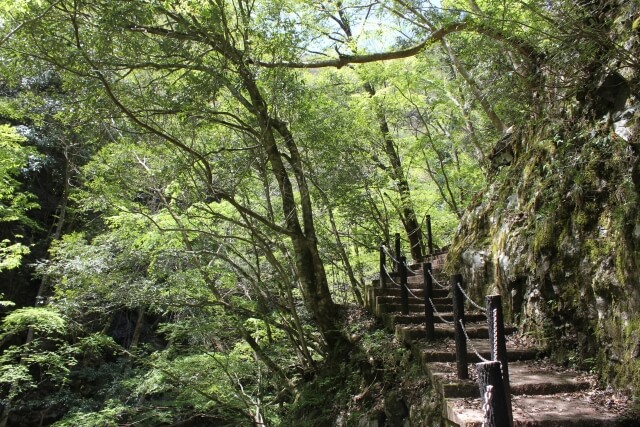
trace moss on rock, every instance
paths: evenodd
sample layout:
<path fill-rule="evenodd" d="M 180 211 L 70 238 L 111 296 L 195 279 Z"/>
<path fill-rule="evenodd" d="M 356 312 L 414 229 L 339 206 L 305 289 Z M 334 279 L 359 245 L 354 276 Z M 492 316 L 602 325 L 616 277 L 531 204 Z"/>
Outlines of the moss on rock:
<path fill-rule="evenodd" d="M 633 394 L 640 397 L 640 288 L 640 219 L 638 202 L 640 193 L 638 135 L 627 141 L 617 136 L 610 123 L 574 120 L 570 127 L 565 123 L 547 129 L 543 135 L 520 131 L 519 156 L 490 180 L 486 190 L 466 212 L 451 248 L 447 266 L 448 272 L 462 272 L 473 292 L 479 294 L 498 289 L 507 305 L 506 311 L 511 319 L 519 322 L 521 328 L 549 344 L 554 356 L 567 362 L 596 370 L 606 382 L 630 389 Z"/>

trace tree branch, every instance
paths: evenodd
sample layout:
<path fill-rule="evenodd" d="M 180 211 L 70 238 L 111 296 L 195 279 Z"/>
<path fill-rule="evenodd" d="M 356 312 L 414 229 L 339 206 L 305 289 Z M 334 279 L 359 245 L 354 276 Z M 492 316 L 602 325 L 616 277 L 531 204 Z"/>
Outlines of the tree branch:
<path fill-rule="evenodd" d="M 247 63 L 268 68 L 288 68 L 309 69 L 333 67 L 340 68 L 350 64 L 359 64 L 407 58 L 418 54 L 433 44 L 442 40 L 449 34 L 467 31 L 484 35 L 496 41 L 506 44 L 530 62 L 536 63 L 545 57 L 543 53 L 539 52 L 525 41 L 511 35 L 503 34 L 500 30 L 475 21 L 467 20 L 450 24 L 435 31 L 425 40 L 409 48 L 386 52 L 356 55 L 348 55 L 340 54 L 338 58 L 320 61 L 313 61 L 269 62 L 251 59 L 246 59 Z"/>
<path fill-rule="evenodd" d="M 394 51 L 378 53 L 357 55 L 341 55 L 335 59 L 313 62 L 266 62 L 258 60 L 248 60 L 247 63 L 258 65 L 267 68 L 276 68 L 280 67 L 289 68 L 305 68 L 303 69 L 333 67 L 340 68 L 349 64 L 358 64 L 412 57 L 416 55 L 431 45 L 449 34 L 466 30 L 472 27 L 470 22 L 459 22 L 444 27 L 432 33 L 430 37 L 420 43 L 408 48 Z"/>

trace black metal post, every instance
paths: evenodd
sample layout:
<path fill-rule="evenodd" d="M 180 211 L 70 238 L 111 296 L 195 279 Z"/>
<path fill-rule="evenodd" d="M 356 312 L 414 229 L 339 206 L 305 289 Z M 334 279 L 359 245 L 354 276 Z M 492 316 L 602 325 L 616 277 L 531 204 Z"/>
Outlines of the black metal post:
<path fill-rule="evenodd" d="M 383 242 L 380 247 L 380 279 L 379 284 L 381 289 L 385 289 L 386 287 L 386 261 L 385 246 Z"/>
<path fill-rule="evenodd" d="M 462 285 L 462 277 L 459 273 L 451 277 L 451 286 L 453 290 L 453 316 L 455 332 L 456 351 L 457 373 L 459 379 L 469 379 L 469 375 L 467 361 L 467 343 L 463 328 L 465 323 L 464 308 L 464 297 L 458 284 Z"/>
<path fill-rule="evenodd" d="M 478 382 L 483 404 L 483 426 L 490 427 L 504 427 L 514 424 L 508 412 L 505 397 L 505 390 L 500 369 L 500 362 L 496 361 L 477 363 L 476 368 L 478 376 Z"/>
<path fill-rule="evenodd" d="M 401 256 L 400 254 L 401 248 L 401 244 L 400 233 L 396 233 L 395 236 L 395 258 L 396 260 L 395 271 L 398 272 L 400 271 L 400 260 Z"/>
<path fill-rule="evenodd" d="M 430 301 L 433 295 L 433 290 L 432 267 L 431 263 L 423 263 L 423 272 L 424 294 L 425 318 L 426 336 L 427 340 L 435 340 L 434 319 L 434 312 Z"/>
<path fill-rule="evenodd" d="M 400 264 L 399 269 L 400 267 L 401 293 L 402 314 L 405 315 L 409 314 L 408 295 L 408 286 L 407 273 L 406 258 L 407 257 L 403 256 L 399 258 Z"/>
<path fill-rule="evenodd" d="M 506 339 L 504 325 L 504 319 L 500 295 L 490 295 L 486 297 L 489 338 L 491 353 L 491 360 L 500 362 L 502 377 L 504 385 L 506 403 L 509 419 L 512 419 L 512 412 L 508 361 L 506 347 Z M 509 426 L 513 426 L 512 422 Z"/>
<path fill-rule="evenodd" d="M 426 219 L 427 239 L 428 245 L 429 255 L 433 257 L 433 242 L 431 224 L 431 216 L 427 214 Z"/>

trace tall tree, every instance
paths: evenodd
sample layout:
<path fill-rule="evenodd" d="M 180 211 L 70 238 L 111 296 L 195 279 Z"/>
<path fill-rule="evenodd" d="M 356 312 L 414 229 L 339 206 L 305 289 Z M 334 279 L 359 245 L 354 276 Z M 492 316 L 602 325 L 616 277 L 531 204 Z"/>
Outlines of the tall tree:
<path fill-rule="evenodd" d="M 399 147 L 390 128 L 384 103 L 376 94 L 376 90 L 374 82 L 364 76 L 362 82 L 362 87 L 372 99 L 372 104 L 382 140 L 382 149 L 390 166 L 383 167 L 394 183 L 399 195 L 400 205 L 398 209 L 400 218 L 409 242 L 410 251 L 413 259 L 419 261 L 423 259 L 424 249 L 423 234 L 415 211 L 408 179 L 399 151 Z M 321 6 L 322 11 L 326 13 L 330 19 L 336 22 L 342 33 L 344 39 L 343 46 L 348 49 L 354 54 L 359 54 L 351 23 L 352 18 L 346 5 L 341 1 L 329 2 L 330 6 Z"/>
<path fill-rule="evenodd" d="M 318 248 L 313 207 L 300 150 L 288 124 L 279 117 L 277 109 L 268 102 L 277 83 L 266 80 L 279 77 L 276 73 L 262 77 L 249 62 L 249 52 L 258 52 L 275 57 L 289 56 L 287 39 L 295 36 L 292 28 L 274 32 L 272 24 L 281 24 L 282 15 L 278 6 L 242 0 L 232 2 L 216 1 L 205 3 L 183 2 L 172 3 L 133 1 L 127 3 L 58 1 L 49 6 L 50 12 L 22 30 L 33 59 L 46 62 L 74 75 L 97 94 L 113 103 L 121 115 L 139 128 L 142 133 L 154 135 L 192 161 L 202 193 L 201 200 L 210 199 L 230 204 L 242 215 L 252 218 L 290 240 L 294 254 L 297 277 L 302 287 L 305 301 L 331 349 L 339 344 L 341 339 L 324 267 Z M 282 224 L 247 206 L 234 188 L 216 177 L 224 175 L 222 165 L 216 164 L 212 153 L 219 149 L 205 134 L 212 127 L 223 127 L 231 130 L 251 144 L 243 149 L 266 161 L 263 166 L 277 184 Z M 41 9 L 34 4 L 32 14 L 41 15 Z M 175 128 L 166 127 L 170 121 Z"/>

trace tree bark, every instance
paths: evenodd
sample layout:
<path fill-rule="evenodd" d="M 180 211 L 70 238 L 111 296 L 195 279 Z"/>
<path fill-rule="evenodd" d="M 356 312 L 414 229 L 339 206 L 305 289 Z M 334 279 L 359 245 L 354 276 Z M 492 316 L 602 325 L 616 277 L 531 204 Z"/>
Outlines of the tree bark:
<path fill-rule="evenodd" d="M 412 201 L 409 183 L 405 175 L 401 160 L 396 148 L 395 142 L 390 132 L 386 117 L 383 112 L 378 111 L 379 127 L 384 139 L 384 147 L 385 153 L 391 164 L 391 176 L 394 181 L 400 197 L 401 206 L 400 207 L 401 219 L 410 244 L 411 257 L 418 262 L 422 260 L 424 244 L 422 237 L 422 233 Z M 371 85 L 367 83 L 365 85 L 371 89 L 369 92 L 371 96 L 375 95 L 375 91 Z"/>
<path fill-rule="evenodd" d="M 311 199 L 300 155 L 292 134 L 285 123 L 271 116 L 253 75 L 241 62 L 238 66 L 246 89 L 250 96 L 253 111 L 260 125 L 262 137 L 260 141 L 266 152 L 267 158 L 280 189 L 281 206 L 285 219 L 285 223 L 294 249 L 297 274 L 303 290 L 303 298 L 314 318 L 329 348 L 334 348 L 346 343 L 346 339 L 338 328 L 336 318 L 336 307 L 331 296 L 324 266 L 318 250 Z M 284 162 L 285 157 L 278 147 L 274 130 L 282 137 L 289 152 L 287 160 L 293 170 L 300 201 L 300 208 L 298 209 L 290 175 Z M 299 210 L 302 217 L 302 224 L 300 223 Z"/>
<path fill-rule="evenodd" d="M 144 308 L 138 308 L 138 315 L 135 326 L 130 345 L 129 348 L 136 348 L 138 345 L 142 334 L 142 330 L 144 325 L 145 312 Z"/>

